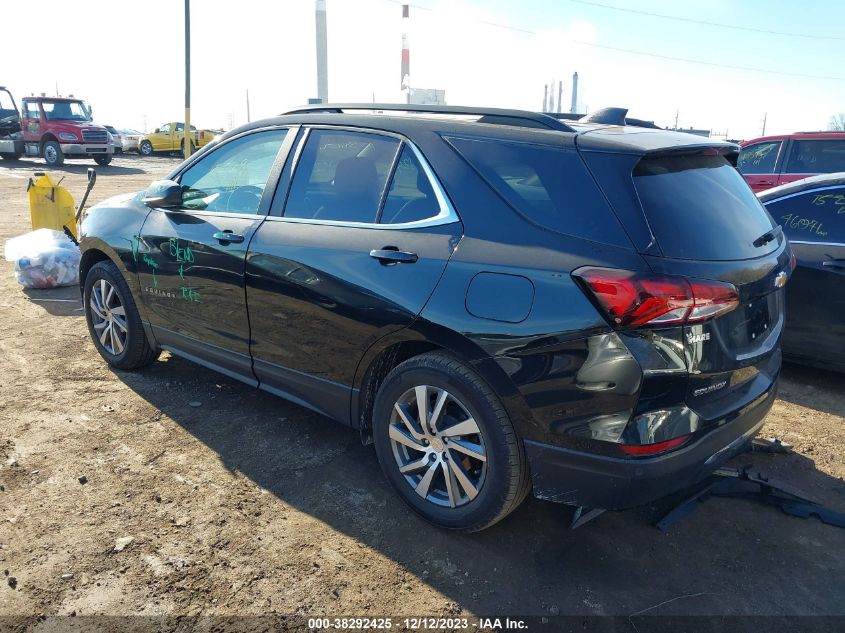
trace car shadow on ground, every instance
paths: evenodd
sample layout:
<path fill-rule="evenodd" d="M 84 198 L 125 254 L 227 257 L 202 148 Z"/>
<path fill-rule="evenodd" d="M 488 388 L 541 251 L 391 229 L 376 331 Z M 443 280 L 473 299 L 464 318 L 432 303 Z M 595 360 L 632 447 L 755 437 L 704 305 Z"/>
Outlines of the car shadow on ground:
<path fill-rule="evenodd" d="M 358 432 L 286 401 L 229 380 L 186 361 L 167 355 L 143 373 L 116 372 L 122 381 L 214 452 L 230 471 L 242 474 L 283 502 L 372 548 L 470 611 L 482 614 L 633 614 L 647 609 L 649 615 L 838 613 L 845 601 L 845 530 L 784 515 L 779 509 L 744 500 L 710 498 L 665 534 L 651 524 L 668 507 L 667 503 L 603 515 L 576 530 L 569 530 L 571 508 L 529 498 L 517 511 L 489 530 L 469 535 L 450 533 L 430 526 L 411 512 L 389 486 L 381 472 L 372 447 L 363 446 Z M 845 485 L 815 468 L 813 461 L 799 455 L 745 455 L 735 458 L 734 464 L 751 464 L 766 472 L 773 467 L 793 484 L 845 505 Z M 201 409 L 187 406 L 192 399 L 203 402 Z M 788 572 L 788 580 L 774 570 Z"/>
<path fill-rule="evenodd" d="M 49 314 L 55 316 L 66 316 L 79 317 L 84 315 L 79 287 L 76 285 L 50 289 L 23 288 L 22 291 L 29 301 L 41 307 Z"/>
<path fill-rule="evenodd" d="M 93 160 L 82 160 L 78 162 L 66 162 L 60 166 L 50 166 L 42 161 L 33 159 L 24 159 L 13 161 L 3 161 L 0 165 L 13 175 L 18 174 L 29 178 L 36 172 L 48 172 L 53 175 L 68 174 L 86 174 L 89 168 L 94 168 L 98 175 L 130 175 L 147 173 L 144 169 L 125 163 L 123 156 L 117 156 L 118 163 L 112 163 L 106 166 L 97 165 Z"/>
<path fill-rule="evenodd" d="M 782 376 L 781 387 L 779 391 L 779 398 L 795 404 L 845 418 L 845 400 L 842 396 L 845 391 L 845 373 L 825 370 L 791 363 L 784 363 L 782 370 Z"/>

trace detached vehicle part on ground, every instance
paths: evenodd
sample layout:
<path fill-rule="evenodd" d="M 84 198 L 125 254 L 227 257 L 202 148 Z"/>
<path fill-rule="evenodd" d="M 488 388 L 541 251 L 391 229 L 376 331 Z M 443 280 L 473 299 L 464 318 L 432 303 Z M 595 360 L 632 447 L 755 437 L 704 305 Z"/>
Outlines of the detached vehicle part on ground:
<path fill-rule="evenodd" d="M 82 100 L 69 97 L 23 97 L 19 121 L 20 135 L 12 139 L 12 148 L 9 152 L 0 145 L 4 158 L 16 159 L 23 155 L 43 158 L 50 167 L 61 166 L 66 158 L 93 158 L 97 164 L 104 166 L 111 162 L 115 148 L 106 129 L 93 123 L 90 110 Z"/>
<path fill-rule="evenodd" d="M 734 168 L 738 146 L 693 136 L 628 126 L 565 122 L 532 111 L 364 104 L 312 106 L 232 130 L 144 193 L 96 205 L 82 226 L 80 275 L 89 330 L 97 350 L 111 366 L 139 369 L 169 351 L 360 429 L 373 443 L 383 471 L 400 496 L 421 516 L 444 528 L 471 532 L 488 527 L 515 509 L 527 494 L 584 508 L 621 509 L 644 504 L 698 482 L 748 445 L 775 400 L 784 317 L 784 287 L 794 262 L 786 239 Z"/>
<path fill-rule="evenodd" d="M 149 156 L 156 152 L 172 152 L 177 151 L 184 152 L 185 135 L 183 122 L 169 122 L 156 129 L 152 133 L 142 136 L 138 144 L 138 150 L 142 155 Z M 214 139 L 218 132 L 213 130 L 199 130 L 191 125 L 191 142 L 192 152 L 206 145 Z"/>

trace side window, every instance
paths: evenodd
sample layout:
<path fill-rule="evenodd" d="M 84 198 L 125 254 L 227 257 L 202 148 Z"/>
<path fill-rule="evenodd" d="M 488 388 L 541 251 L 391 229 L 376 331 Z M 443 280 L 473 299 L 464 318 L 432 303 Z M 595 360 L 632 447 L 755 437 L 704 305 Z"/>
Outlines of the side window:
<path fill-rule="evenodd" d="M 177 132 L 181 132 L 184 131 L 184 123 L 177 123 L 175 127 L 175 131 Z"/>
<path fill-rule="evenodd" d="M 27 102 L 24 106 L 24 116 L 27 118 L 32 118 L 37 119 L 40 117 L 38 107 L 35 102 Z"/>
<path fill-rule="evenodd" d="M 325 130 L 312 130 L 297 164 L 284 213 L 285 217 L 369 223 L 375 222 L 389 173 L 399 147 L 399 141 L 390 137 L 368 133 Z"/>
<path fill-rule="evenodd" d="M 271 169 L 287 130 L 279 129 L 250 134 L 226 143 L 205 156 L 183 174 L 180 180 L 183 191 L 183 207 L 190 210 L 222 211 L 249 214 L 256 214 Z"/>
<path fill-rule="evenodd" d="M 781 141 L 773 141 L 754 144 L 746 147 L 741 150 L 738 160 L 737 167 L 742 174 L 770 174 L 774 173 L 778 156 L 782 143 Z"/>
<path fill-rule="evenodd" d="M 385 224 L 406 223 L 422 220 L 436 216 L 441 210 L 431 182 L 426 174 L 412 149 L 404 145 L 397 164 L 379 221 Z"/>
<path fill-rule="evenodd" d="M 832 242 L 845 243 L 845 188 L 839 189 L 813 190 L 791 197 L 771 202 L 766 205 L 774 220 L 782 226 L 787 236 L 793 240 L 811 242 Z"/>
<path fill-rule="evenodd" d="M 799 174 L 806 173 L 810 174 L 831 173 L 845 170 L 845 141 L 833 140 L 798 140 L 793 143 L 787 166 L 787 172 Z"/>
<path fill-rule="evenodd" d="M 163 134 L 169 134 L 170 132 L 170 124 L 168 123 L 169 124 L 165 124 L 160 127 L 159 132 Z"/>
<path fill-rule="evenodd" d="M 557 232 L 596 241 L 630 248 L 631 244 L 615 215 L 580 158 L 575 152 L 529 143 L 449 137 L 447 141 L 513 209 L 532 222 Z"/>

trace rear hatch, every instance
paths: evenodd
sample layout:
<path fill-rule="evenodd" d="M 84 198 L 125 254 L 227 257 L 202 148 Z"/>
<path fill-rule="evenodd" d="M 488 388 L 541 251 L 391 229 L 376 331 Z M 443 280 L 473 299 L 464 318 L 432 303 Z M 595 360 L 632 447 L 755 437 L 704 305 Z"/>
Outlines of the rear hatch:
<path fill-rule="evenodd" d="M 654 273 L 730 283 L 736 288 L 736 307 L 714 318 L 682 325 L 689 379 L 686 404 L 705 420 L 721 418 L 763 396 L 776 378 L 780 365 L 779 343 L 784 325 L 784 285 L 791 271 L 791 255 L 785 239 L 774 221 L 724 154 L 715 149 L 698 149 L 692 152 L 647 155 L 639 160 L 632 172 L 635 192 L 654 239 L 644 257 Z"/>

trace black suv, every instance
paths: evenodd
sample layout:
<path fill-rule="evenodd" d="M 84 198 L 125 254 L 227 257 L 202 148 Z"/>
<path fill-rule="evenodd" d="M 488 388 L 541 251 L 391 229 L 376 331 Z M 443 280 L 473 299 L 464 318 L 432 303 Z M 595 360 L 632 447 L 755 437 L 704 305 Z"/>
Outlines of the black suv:
<path fill-rule="evenodd" d="M 639 505 L 694 483 L 743 448 L 760 426 L 775 397 L 784 317 L 783 286 L 791 272 L 792 255 L 783 235 L 734 168 L 737 146 L 692 136 L 629 126 L 570 123 L 532 112 L 448 107 L 321 105 L 240 127 L 214 141 L 144 193 L 112 199 L 94 207 L 82 226 L 81 283 L 90 333 L 100 354 L 114 367 L 133 370 L 153 362 L 163 349 L 352 425 L 373 442 L 386 477 L 414 511 L 441 527 L 468 531 L 486 528 L 516 508 L 532 488 L 536 497 L 584 507 L 618 509 Z"/>

